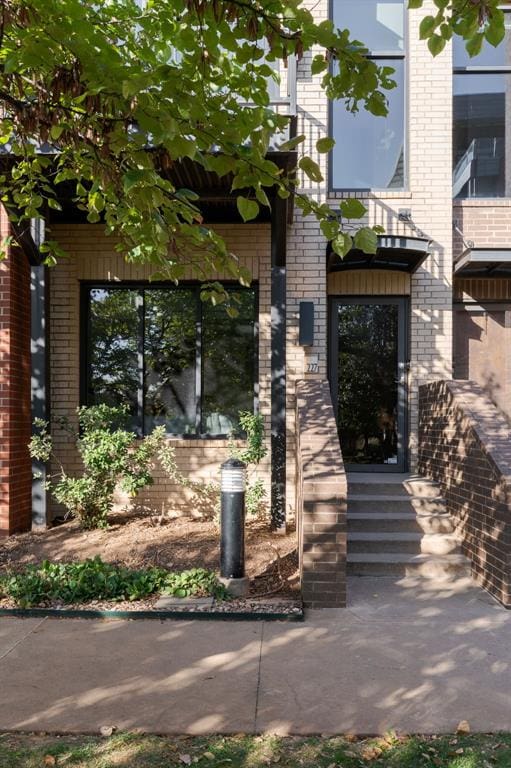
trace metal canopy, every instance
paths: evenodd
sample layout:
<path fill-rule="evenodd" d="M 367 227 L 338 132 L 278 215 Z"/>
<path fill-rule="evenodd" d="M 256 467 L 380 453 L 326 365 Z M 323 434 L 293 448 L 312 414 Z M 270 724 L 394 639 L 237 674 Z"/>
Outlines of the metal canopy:
<path fill-rule="evenodd" d="M 376 254 L 369 254 L 357 249 L 352 249 L 343 259 L 334 253 L 330 242 L 327 247 L 327 257 L 328 273 L 358 269 L 367 269 L 390 270 L 413 273 L 420 267 L 429 254 L 430 240 L 426 238 L 404 236 L 378 235 L 378 246 Z"/>
<path fill-rule="evenodd" d="M 511 249 L 497 248 L 469 248 L 462 253 L 455 261 L 454 266 L 454 274 L 457 276 L 468 277 L 511 277 Z"/>
<path fill-rule="evenodd" d="M 222 223 L 243 223 L 237 208 L 236 199 L 238 195 L 248 195 L 250 191 L 241 189 L 232 192 L 233 174 L 228 174 L 220 178 L 215 172 L 206 171 L 200 164 L 186 158 L 165 168 L 160 167 L 159 171 L 163 177 L 170 180 L 177 189 L 188 188 L 200 196 L 196 204 L 207 224 Z M 56 187 L 57 198 L 62 210 L 48 209 L 47 214 L 48 223 L 83 223 L 87 221 L 85 211 L 79 209 L 75 202 L 75 185 L 70 182 L 62 182 Z M 274 163 L 284 176 L 293 173 L 297 160 L 297 153 L 293 151 L 269 151 L 265 157 Z M 252 223 L 271 222 L 271 212 L 269 208 L 261 205 L 259 215 Z M 0 152 L 0 166 L 7 171 L 11 169 L 14 159 L 10 154 Z M 288 223 L 292 222 L 294 197 L 292 190 L 290 196 L 286 200 L 286 215 Z M 273 190 L 266 190 L 271 203 L 275 197 Z"/>

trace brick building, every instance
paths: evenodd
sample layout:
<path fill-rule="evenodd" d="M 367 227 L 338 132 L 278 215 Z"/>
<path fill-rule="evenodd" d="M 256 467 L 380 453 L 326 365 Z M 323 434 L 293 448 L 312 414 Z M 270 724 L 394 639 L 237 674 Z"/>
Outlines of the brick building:
<path fill-rule="evenodd" d="M 55 215 L 48 225 L 72 258 L 50 270 L 32 266 L 32 350 L 28 324 L 28 263 L 18 249 L 0 267 L 0 532 L 7 533 L 50 522 L 56 511 L 37 487 L 30 502 L 30 467 L 25 445 L 30 428 L 28 373 L 32 353 L 32 400 L 37 413 L 68 416 L 78 405 L 123 396 L 132 402 L 134 424 L 143 431 L 165 422 L 182 470 L 194 478 L 213 478 L 227 451 L 227 439 L 238 408 L 259 408 L 265 419 L 272 449 L 262 471 L 274 509 L 289 518 L 302 511 L 296 410 L 297 382 L 329 382 L 345 468 L 387 475 L 428 470 L 419 440 L 419 387 L 454 378 L 474 381 L 502 413 L 511 414 L 511 259 L 510 38 L 468 62 L 461 40 L 455 42 L 434 59 L 418 36 L 420 20 L 435 6 L 429 1 L 421 11 L 406 12 L 404 0 L 320 0 L 312 5 L 318 20 L 330 17 L 367 43 L 371 56 L 394 67 L 397 86 L 391 93 L 388 118 L 346 114 L 341 104 L 329 105 L 310 69 L 312 53 L 288 70 L 275 100 L 297 117 L 297 133 L 307 135 L 304 151 L 314 157 L 317 138 L 331 134 L 338 142 L 329 156 L 317 156 L 325 181 L 318 186 L 302 180 L 304 190 L 335 206 L 342 197 L 357 196 L 367 205 L 367 222 L 384 227 L 375 257 L 353 251 L 342 261 L 332 254 L 317 224 L 279 201 L 255 223 L 243 224 L 237 219 L 227 189 L 206 206 L 208 218 L 252 272 L 254 283 L 240 321 L 223 327 L 230 343 L 223 349 L 214 341 L 222 322 L 214 313 L 197 306 L 197 288 L 185 280 L 180 288 L 147 283 L 151 270 L 124 263 L 100 225 L 83 224 L 72 216 Z M 318 520 L 302 531 L 325 535 L 330 523 L 341 554 L 329 560 L 320 551 L 319 564 L 329 562 L 339 584 L 344 578 L 346 537 L 342 511 L 346 493 L 325 494 Z M 183 358 L 178 370 L 164 371 L 150 327 L 174 311 L 191 317 L 179 338 L 160 338 L 160 358 L 166 347 Z M 144 498 L 152 504 L 178 505 L 182 491 L 161 478 Z M 62 441 L 57 447 L 71 469 L 78 464 L 72 446 Z M 333 476 L 339 476 L 340 451 L 336 458 L 328 440 Z M 115 377 L 108 365 L 130 371 L 132 376 Z M 203 194 L 208 182 L 198 175 L 196 187 Z M 118 360 L 107 358 L 117 340 Z M 321 451 L 321 415 L 315 433 Z M 228 354 L 240 365 L 224 366 Z M 315 398 L 310 385 L 304 397 Z M 282 156 L 284 166 L 296 158 Z"/>

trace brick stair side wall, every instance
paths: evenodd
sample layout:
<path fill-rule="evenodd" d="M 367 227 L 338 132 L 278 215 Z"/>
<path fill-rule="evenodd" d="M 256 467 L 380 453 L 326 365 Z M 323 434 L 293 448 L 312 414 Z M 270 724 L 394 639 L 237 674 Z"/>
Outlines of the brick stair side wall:
<path fill-rule="evenodd" d="M 475 383 L 468 381 L 439 381 L 420 387 L 419 438 L 419 472 L 438 482 L 446 499 L 448 511 L 454 517 L 464 553 L 471 561 L 472 573 L 476 581 L 507 607 L 511 607 L 511 424 Z"/>
<path fill-rule="evenodd" d="M 296 432 L 297 438 L 297 517 L 301 583 L 305 607 L 314 608 L 346 607 L 347 483 L 334 415 L 328 382 L 315 380 L 297 382 Z"/>

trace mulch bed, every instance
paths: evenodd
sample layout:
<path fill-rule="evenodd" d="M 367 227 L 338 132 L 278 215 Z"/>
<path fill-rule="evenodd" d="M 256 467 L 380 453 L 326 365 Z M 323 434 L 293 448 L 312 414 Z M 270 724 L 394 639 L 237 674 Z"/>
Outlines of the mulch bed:
<path fill-rule="evenodd" d="M 33 532 L 12 536 L 0 542 L 0 573 L 21 570 L 30 564 L 37 564 L 46 559 L 55 562 L 81 561 L 99 555 L 103 561 L 132 568 L 162 567 L 171 570 L 182 570 L 198 567 L 219 571 L 219 529 L 216 523 L 181 517 L 165 520 L 143 513 L 116 513 L 111 516 L 110 526 L 107 530 L 82 531 L 76 521 L 69 521 L 42 532 Z M 216 605 L 215 611 L 246 611 L 291 612 L 300 602 L 296 533 L 291 530 L 285 536 L 271 533 L 266 522 L 250 521 L 246 527 L 245 551 L 246 555 L 246 574 L 251 580 L 250 593 L 247 598 Z M 134 603 L 98 603 L 71 607 L 90 608 L 97 610 L 153 610 L 157 597 Z M 13 608 L 12 604 L 0 600 L 0 608 Z"/>

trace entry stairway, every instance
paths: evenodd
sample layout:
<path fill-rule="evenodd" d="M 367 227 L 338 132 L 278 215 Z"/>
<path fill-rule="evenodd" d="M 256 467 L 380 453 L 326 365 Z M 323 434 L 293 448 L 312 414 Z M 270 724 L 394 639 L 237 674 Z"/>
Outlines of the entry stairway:
<path fill-rule="evenodd" d="M 417 475 L 374 473 L 349 473 L 348 478 L 348 533 L 347 564 L 348 574 L 362 576 L 414 576 L 442 580 L 448 580 L 470 576 L 470 562 L 461 552 L 460 543 L 454 532 L 454 525 L 438 486 L 433 482 Z"/>

